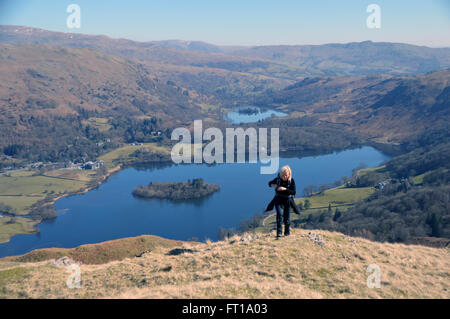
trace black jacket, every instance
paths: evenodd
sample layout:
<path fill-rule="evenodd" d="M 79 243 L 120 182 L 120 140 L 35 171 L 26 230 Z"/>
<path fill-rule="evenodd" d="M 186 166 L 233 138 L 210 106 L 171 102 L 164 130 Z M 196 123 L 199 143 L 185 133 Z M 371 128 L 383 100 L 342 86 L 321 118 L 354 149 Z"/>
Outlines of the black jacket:
<path fill-rule="evenodd" d="M 271 187 L 271 184 L 275 184 L 278 186 L 282 186 L 288 188 L 284 191 L 279 191 L 275 190 L 275 196 L 268 205 L 265 210 L 265 212 L 273 210 L 274 207 L 277 203 L 285 205 L 288 204 L 290 209 L 291 207 L 296 214 L 301 214 L 294 200 L 294 196 L 296 193 L 296 188 L 294 178 L 291 178 L 291 180 L 283 181 L 278 174 L 276 178 L 272 180 L 267 184 Z"/>

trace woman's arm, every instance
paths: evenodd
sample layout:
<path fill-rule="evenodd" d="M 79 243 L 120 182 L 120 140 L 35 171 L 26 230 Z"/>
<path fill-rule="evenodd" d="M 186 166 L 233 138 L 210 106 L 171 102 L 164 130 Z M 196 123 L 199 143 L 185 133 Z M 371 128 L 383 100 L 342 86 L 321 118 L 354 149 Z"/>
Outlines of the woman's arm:
<path fill-rule="evenodd" d="M 296 193 L 296 187 L 294 179 L 292 177 L 291 182 L 289 188 L 286 189 L 286 191 L 287 191 L 289 195 L 295 195 Z"/>
<path fill-rule="evenodd" d="M 285 195 L 295 195 L 296 193 L 296 188 L 294 179 L 291 179 L 291 182 L 289 188 L 283 187 L 281 186 L 277 187 L 275 185 L 275 189 L 276 188 L 278 193 Z"/>
<path fill-rule="evenodd" d="M 274 180 L 269 181 L 268 185 L 270 186 L 268 187 L 276 188 L 277 186 L 277 178 L 272 179 Z"/>

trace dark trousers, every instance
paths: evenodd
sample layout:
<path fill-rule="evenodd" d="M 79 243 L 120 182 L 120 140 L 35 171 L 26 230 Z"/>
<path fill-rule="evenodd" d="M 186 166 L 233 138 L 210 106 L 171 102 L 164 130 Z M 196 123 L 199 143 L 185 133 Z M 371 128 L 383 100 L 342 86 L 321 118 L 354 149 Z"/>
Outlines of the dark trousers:
<path fill-rule="evenodd" d="M 286 203 L 276 203 L 275 205 L 276 213 L 277 231 L 277 235 L 281 235 L 282 233 L 282 220 L 283 220 L 285 227 L 285 235 L 289 235 L 290 231 L 290 213 L 289 204 L 286 200 Z M 281 213 L 283 210 L 283 214 Z"/>

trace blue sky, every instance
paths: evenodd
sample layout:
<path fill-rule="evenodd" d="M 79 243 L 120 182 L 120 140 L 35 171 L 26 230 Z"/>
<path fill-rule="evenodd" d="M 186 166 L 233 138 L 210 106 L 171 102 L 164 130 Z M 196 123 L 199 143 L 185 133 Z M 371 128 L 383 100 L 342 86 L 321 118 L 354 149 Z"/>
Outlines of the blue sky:
<path fill-rule="evenodd" d="M 313 44 L 334 43 L 341 43 L 366 40 L 410 43 L 431 46 L 450 46 L 450 0 L 347 0 L 343 1 L 315 0 L 306 1 L 298 0 L 131 0 L 124 1 L 109 0 L 0 0 L 0 25 L 24 25 L 57 31 L 93 34 L 104 34 L 114 38 L 126 38 L 140 41 L 163 40 L 169 39 L 198 40 L 221 45 Z M 66 24 L 66 20 L 69 15 L 66 11 L 67 5 L 74 3 L 81 7 L 81 29 L 69 29 Z M 371 14 L 366 12 L 367 5 L 377 3 L 381 9 L 381 29 L 369 29 L 366 25 L 366 18 Z"/>

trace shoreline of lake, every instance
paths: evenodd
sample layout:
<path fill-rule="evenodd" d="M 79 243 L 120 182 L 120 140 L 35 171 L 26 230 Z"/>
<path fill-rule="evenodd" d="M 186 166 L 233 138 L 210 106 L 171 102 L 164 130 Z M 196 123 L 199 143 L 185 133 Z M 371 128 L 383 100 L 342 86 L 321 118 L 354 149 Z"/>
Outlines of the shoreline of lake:
<path fill-rule="evenodd" d="M 361 146 L 353 148 L 328 152 L 315 152 L 315 155 L 309 156 L 304 156 L 307 155 L 303 152 L 289 152 L 292 157 L 290 156 L 283 157 L 283 153 L 280 153 L 280 161 L 292 161 L 296 162 L 301 161 L 306 161 L 306 163 L 312 163 L 317 162 L 317 160 L 321 161 L 322 155 L 323 157 L 323 167 L 331 168 L 332 167 L 325 163 L 327 162 L 326 158 L 332 158 L 336 157 L 337 159 L 341 158 L 341 164 L 336 164 L 336 167 L 342 167 L 342 169 L 350 165 L 353 165 L 352 168 L 357 166 L 358 162 L 358 157 L 364 157 L 364 161 L 368 159 L 368 163 L 370 163 L 376 158 L 387 160 L 391 156 L 388 156 L 382 152 L 373 147 L 369 146 Z M 104 182 L 109 179 L 107 177 L 112 176 L 112 173 L 116 172 L 129 171 L 124 175 L 119 175 L 118 179 L 123 179 L 123 176 L 130 175 L 130 172 L 136 172 L 136 173 L 132 173 L 133 177 L 138 171 L 145 171 L 144 175 L 149 174 L 157 180 L 165 180 L 157 177 L 161 172 L 169 170 L 169 172 L 182 172 L 192 170 L 192 167 L 198 167 L 198 165 L 186 164 L 187 165 L 186 169 L 179 167 L 172 163 L 166 164 L 168 163 L 162 163 L 156 162 L 154 163 L 148 163 L 148 166 L 144 166 L 136 165 L 138 166 L 119 165 L 115 166 L 114 169 L 109 170 L 108 175 L 104 177 L 100 183 L 96 186 L 83 189 L 83 191 L 74 193 L 67 194 L 61 195 L 53 199 L 53 203 L 55 203 L 60 199 L 65 198 L 72 197 L 72 195 L 85 194 L 92 194 L 88 197 L 96 196 L 97 192 L 92 193 L 88 191 L 98 188 L 102 185 L 107 185 L 109 184 Z M 82 205 L 88 205 L 80 211 L 81 215 L 86 216 L 86 214 L 93 214 L 92 216 L 97 215 L 98 212 L 101 215 L 105 215 L 105 211 L 110 211 L 105 207 L 109 207 L 107 202 L 114 198 L 119 198 L 115 195 L 108 195 L 108 198 L 100 199 L 96 200 L 96 202 L 88 203 L 91 200 L 88 198 L 83 198 L 81 202 L 87 202 Z M 138 208 L 133 205 L 127 208 L 122 208 L 124 213 L 128 214 L 131 208 L 134 213 L 130 215 L 130 219 L 128 222 L 128 216 L 127 219 L 128 223 L 134 223 L 133 219 L 136 214 L 140 215 L 143 217 L 142 213 L 148 208 L 144 208 L 147 204 L 144 203 L 147 201 L 140 200 L 141 204 L 138 204 Z M 152 231 L 150 226 L 150 228 L 141 234 L 153 234 L 165 238 L 171 239 L 184 240 L 172 235 L 166 235 L 159 233 L 161 232 L 156 232 Z M 205 201 L 203 200 L 196 200 L 198 201 L 193 200 L 186 205 L 193 207 L 202 207 L 198 205 L 203 205 Z M 166 204 L 162 201 L 153 198 L 150 202 L 154 202 L 150 206 L 158 205 L 164 207 Z M 76 247 L 82 244 L 72 245 L 62 244 L 53 244 L 50 246 L 45 246 L 48 247 Z M 250 176 L 255 175 L 251 172 L 254 170 L 260 170 L 255 166 L 249 165 L 251 166 L 246 166 L 245 171 L 249 171 Z M 184 222 L 180 221 L 181 224 L 176 227 L 183 227 L 183 225 L 187 226 L 188 232 L 193 230 L 189 230 L 189 226 L 192 222 Z M 323 175 L 323 177 L 318 177 L 319 181 L 314 183 L 319 184 L 324 177 L 329 176 L 332 178 L 333 174 L 329 175 L 327 172 L 326 174 L 318 173 Z M 199 176 L 205 172 L 205 176 L 212 174 L 208 170 L 204 171 L 200 168 L 199 173 L 195 174 Z M 58 224 L 58 220 L 66 214 L 61 215 L 58 213 L 58 217 L 48 223 L 52 224 L 56 222 Z M 223 165 L 219 165 L 213 170 L 217 170 L 224 172 L 225 166 Z M 136 236 L 133 234 L 130 235 L 119 235 L 119 237 L 111 237 L 114 238 L 124 238 Z M 234 166 L 242 164 L 234 163 L 231 167 L 231 174 L 228 179 L 233 175 Z M 44 228 L 44 232 L 48 232 L 47 227 L 52 227 L 44 220 L 45 227 Z M 242 215 L 235 223 L 246 220 L 245 215 Z M 72 210 L 71 208 L 63 207 L 56 207 L 59 212 L 63 209 Z M 255 195 L 260 198 L 260 192 L 265 190 L 256 191 L 252 196 Z M 101 220 L 107 221 L 112 214 L 116 214 L 112 212 L 107 214 L 107 220 L 103 219 Z M 247 212 L 252 212 L 253 215 L 255 212 L 252 208 L 244 210 Z M 44 246 L 35 246 L 37 247 L 30 250 L 31 251 L 36 249 L 45 248 Z M 121 190 L 119 197 L 123 196 L 127 196 Z M 94 240 L 89 241 L 88 239 L 87 243 L 93 243 L 98 242 Z M 182 177 L 177 173 L 169 173 L 172 174 L 177 174 L 173 176 Z M 114 232 L 114 228 L 109 230 L 105 230 L 108 232 Z M 173 212 L 169 215 L 172 215 L 175 211 L 172 210 L 178 208 L 170 208 Z M 72 215 L 75 218 L 81 218 L 81 217 L 75 217 L 80 214 Z M 107 236 L 106 239 L 100 239 L 100 241 L 109 240 Z M 261 179 L 262 176 L 258 173 L 258 179 Z M 210 199 L 206 199 L 206 203 L 211 202 Z M 229 176 L 228 172 L 228 168 L 226 168 L 227 173 L 224 174 Z M 87 220 L 91 219 L 96 217 L 87 217 Z M 72 224 L 70 224 L 64 227 L 72 227 Z M 346 158 L 349 160 L 342 161 L 342 158 Z M 14 255 L 16 253 L 12 251 L 10 255 Z M 163 168 L 162 168 L 157 164 L 162 164 Z M 350 174 L 350 169 L 346 174 L 346 175 Z M 117 185 L 117 181 L 111 185 Z M 208 165 L 206 165 L 213 167 L 217 165 Z M 224 224 L 223 226 L 228 227 L 229 225 Z M 21 238 L 22 238 L 22 235 L 16 235 Z M 16 250 L 13 248 L 7 248 L 7 250 L 11 249 Z M 216 210 L 216 206 L 211 209 Z M 357 152 L 353 155 L 352 151 Z M 197 238 L 195 235 L 191 238 Z M 42 229 L 37 232 L 41 233 Z M 254 177 L 250 177 L 250 179 L 254 179 Z M 112 187 L 116 188 L 116 186 L 108 186 Z M 213 194 L 213 198 L 217 195 Z M 176 206 L 181 204 L 173 204 Z M 95 208 L 99 206 L 103 208 Z M 349 161 L 354 163 L 353 164 L 349 163 Z M 372 167 L 371 164 L 369 164 L 369 167 Z M 182 207 L 185 207 L 185 205 L 182 204 Z M 243 205 L 238 205 L 239 208 Z M 177 215 L 181 212 L 179 212 L 174 215 Z M 15 242 L 14 245 L 10 247 L 15 247 Z M 218 208 L 220 211 L 221 209 L 219 206 Z M 23 236 L 30 236 L 28 234 Z M 77 238 L 84 238 L 84 236 Z M 61 238 L 62 242 L 65 241 Z M 362 154 L 356 156 L 356 154 Z M 140 179 L 136 179 L 136 182 Z M 121 185 L 120 188 L 124 188 Z M 222 203 L 217 205 L 223 205 Z M 86 212 L 82 212 L 84 209 Z M 153 216 L 155 214 L 149 214 Z M 40 223 L 37 225 L 41 225 L 41 221 Z M 216 236 L 214 233 L 213 237 Z M 245 164 L 250 164 L 246 162 Z M 336 177 L 341 177 L 340 175 Z M 379 162 L 373 163 L 375 164 Z M 237 176 L 234 178 L 238 178 Z M 126 189 L 125 193 L 127 193 Z M 82 218 L 86 218 L 86 217 L 82 217 Z M 73 227 L 77 227 L 76 225 Z M 14 236 L 10 237 L 13 238 Z M 36 233 L 33 234 L 36 235 Z"/>
<path fill-rule="evenodd" d="M 74 192 L 69 192 L 61 194 L 37 207 L 35 208 L 40 208 L 52 205 L 54 205 L 56 202 L 58 200 L 65 197 L 84 194 L 92 190 L 97 188 L 103 184 L 107 179 L 110 176 L 114 173 L 120 171 L 123 165 L 119 164 L 117 166 L 109 170 L 108 170 L 106 174 L 102 176 L 102 178 L 96 185 L 90 186 Z M 13 217 L 30 218 L 31 215 L 18 215 L 7 213 L 1 212 L 1 215 L 5 215 L 8 217 Z M 42 218 L 41 220 L 37 220 L 33 227 L 35 231 L 29 234 L 32 234 L 38 233 L 38 228 L 39 224 L 43 222 Z M 8 238 L 10 239 L 4 241 L 0 241 L 0 244 L 8 243 L 12 237 L 21 234 L 15 234 Z"/>
<path fill-rule="evenodd" d="M 54 205 L 59 200 L 66 197 L 85 194 L 92 190 L 96 189 L 103 185 L 112 174 L 127 168 L 131 168 L 149 165 L 172 163 L 168 167 L 174 164 L 170 161 L 151 161 L 143 163 L 137 162 L 118 164 L 113 168 L 108 170 L 106 174 L 102 176 L 102 179 L 95 185 L 86 187 L 78 191 L 61 194 L 51 200 L 51 201 L 43 203 L 40 207 L 45 207 L 50 205 Z M 306 150 L 301 151 L 297 150 L 286 150 L 278 152 L 280 157 L 284 156 L 289 158 L 291 157 L 300 159 L 306 157 L 314 156 L 319 156 L 337 153 L 349 150 L 353 150 L 368 146 L 372 147 L 375 149 L 388 155 L 391 152 L 385 152 L 385 150 L 378 150 L 379 143 L 371 141 L 369 143 L 348 148 L 339 150 L 321 152 L 316 150 Z M 26 234 L 34 234 L 39 233 L 38 227 L 44 221 L 41 219 L 36 222 L 33 226 L 34 231 Z M 0 241 L 0 245 L 9 242 L 13 236 L 20 235 L 20 234 L 14 234 L 5 241 Z M 217 163 L 212 163 L 211 165 L 217 165 Z M 27 217 L 17 215 L 16 217 Z M 246 151 L 246 156 L 249 154 Z"/>

